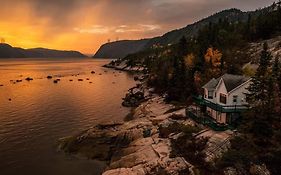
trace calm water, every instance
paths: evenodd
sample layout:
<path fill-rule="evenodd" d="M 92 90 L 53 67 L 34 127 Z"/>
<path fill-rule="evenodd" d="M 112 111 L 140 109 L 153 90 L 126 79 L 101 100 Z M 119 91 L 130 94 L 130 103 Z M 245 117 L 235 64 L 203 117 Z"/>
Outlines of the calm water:
<path fill-rule="evenodd" d="M 0 88 L 0 175 L 17 174 L 51 174 L 84 175 L 100 174 L 101 170 L 105 165 L 101 162 L 79 159 L 69 155 L 65 155 L 56 151 L 56 143 L 59 138 L 74 134 L 96 124 L 109 121 L 122 121 L 129 109 L 121 107 L 121 99 L 129 88 L 135 84 L 131 76 L 128 74 L 100 67 L 109 60 L 92 60 L 88 59 L 78 60 L 64 59 L 59 61 L 54 59 L 44 60 L 38 60 L 7 59 L 5 60 L 0 60 L 0 84 L 5 85 Z M 46 79 L 47 75 L 59 76 L 61 80 L 58 84 L 54 84 L 52 80 Z M 24 82 L 14 84 L 9 80 L 21 80 Z M 31 77 L 35 79 L 30 82 L 23 80 L 27 77 Z M 78 77 L 84 79 L 84 81 L 78 81 Z M 93 69 L 97 74 L 90 74 Z M 80 74 L 77 76 L 71 76 L 75 74 Z M 88 82 L 86 78 L 90 79 Z M 71 78 L 73 82 L 69 81 Z"/>

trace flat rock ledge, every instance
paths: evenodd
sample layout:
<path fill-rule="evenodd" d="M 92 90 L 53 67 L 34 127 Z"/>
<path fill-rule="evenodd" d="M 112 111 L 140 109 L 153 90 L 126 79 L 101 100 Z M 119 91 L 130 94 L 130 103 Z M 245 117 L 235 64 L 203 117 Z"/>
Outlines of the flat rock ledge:
<path fill-rule="evenodd" d="M 136 108 L 133 113 L 133 119 L 127 122 L 119 123 L 107 123 L 98 125 L 87 130 L 75 136 L 60 139 L 59 148 L 67 153 L 79 155 L 92 159 L 106 161 L 108 166 L 105 170 L 104 175 L 132 175 L 161 174 L 169 174 L 173 175 L 182 174 L 195 174 L 193 171 L 194 167 L 182 157 L 170 158 L 171 146 L 171 137 L 167 138 L 159 138 L 159 126 L 168 126 L 176 122 L 185 125 L 197 125 L 193 121 L 187 118 L 185 114 L 185 109 L 174 110 L 175 106 L 165 103 L 163 98 L 158 96 L 153 96 L 153 97 Z M 219 150 L 217 154 L 213 153 L 216 143 L 221 144 L 225 143 L 220 140 L 221 137 L 228 139 L 229 135 L 222 134 L 211 132 L 207 129 L 197 135 L 210 137 L 210 148 L 205 150 L 210 153 L 211 151 L 209 159 L 217 158 L 225 149 L 223 147 L 223 151 Z"/>

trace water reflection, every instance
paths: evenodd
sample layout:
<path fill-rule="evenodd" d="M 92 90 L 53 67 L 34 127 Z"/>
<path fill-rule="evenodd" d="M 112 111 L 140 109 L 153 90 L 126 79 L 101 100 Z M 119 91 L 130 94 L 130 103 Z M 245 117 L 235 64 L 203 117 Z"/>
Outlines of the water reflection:
<path fill-rule="evenodd" d="M 70 157 L 57 153 L 55 148 L 57 139 L 69 135 L 76 133 L 96 124 L 112 120 L 119 121 L 123 119 L 129 109 L 121 107 L 121 99 L 127 90 L 135 84 L 130 75 L 106 69 L 101 67 L 107 60 L 34 60 L 22 60 L 14 59 L 12 60 L 0 60 L 0 84 L 5 85 L 0 88 L 0 174 L 31 174 L 98 174 L 104 165 L 99 162 L 83 160 Z M 49 74 L 55 78 L 60 77 L 61 81 L 56 84 L 51 80 L 46 78 Z M 24 80 L 27 76 L 35 79 L 29 82 Z M 24 81 L 13 84 L 10 80 L 20 80 Z M 92 69 L 97 73 L 91 74 Z M 78 79 L 83 79 L 83 81 L 78 81 Z"/>

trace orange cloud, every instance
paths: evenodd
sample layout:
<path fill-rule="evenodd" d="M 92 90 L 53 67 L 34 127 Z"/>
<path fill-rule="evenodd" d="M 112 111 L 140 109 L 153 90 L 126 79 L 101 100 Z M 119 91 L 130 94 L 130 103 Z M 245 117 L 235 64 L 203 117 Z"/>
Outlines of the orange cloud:
<path fill-rule="evenodd" d="M 66 50 L 78 50 L 84 53 L 89 53 L 93 54 L 99 47 L 109 39 L 113 40 L 117 39 L 136 39 L 147 38 L 164 34 L 166 32 L 176 28 L 182 27 L 201 18 L 223 9 L 233 7 L 251 7 L 254 9 L 272 2 L 259 1 L 258 3 L 254 0 L 245 1 L 239 0 L 216 1 L 198 0 L 177 0 L 173 1 L 167 0 L 74 0 L 0 0 L 0 38 L 4 38 L 6 42 L 14 46 L 26 48 L 43 47 Z"/>

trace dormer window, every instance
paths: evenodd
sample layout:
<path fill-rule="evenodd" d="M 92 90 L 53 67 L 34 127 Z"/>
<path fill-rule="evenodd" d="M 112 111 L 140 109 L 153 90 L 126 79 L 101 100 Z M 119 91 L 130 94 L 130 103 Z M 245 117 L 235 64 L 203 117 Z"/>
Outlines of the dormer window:
<path fill-rule="evenodd" d="M 213 91 L 208 91 L 208 99 L 213 99 Z"/>
<path fill-rule="evenodd" d="M 226 104 L 227 100 L 227 96 L 224 94 L 220 93 L 220 103 Z"/>

